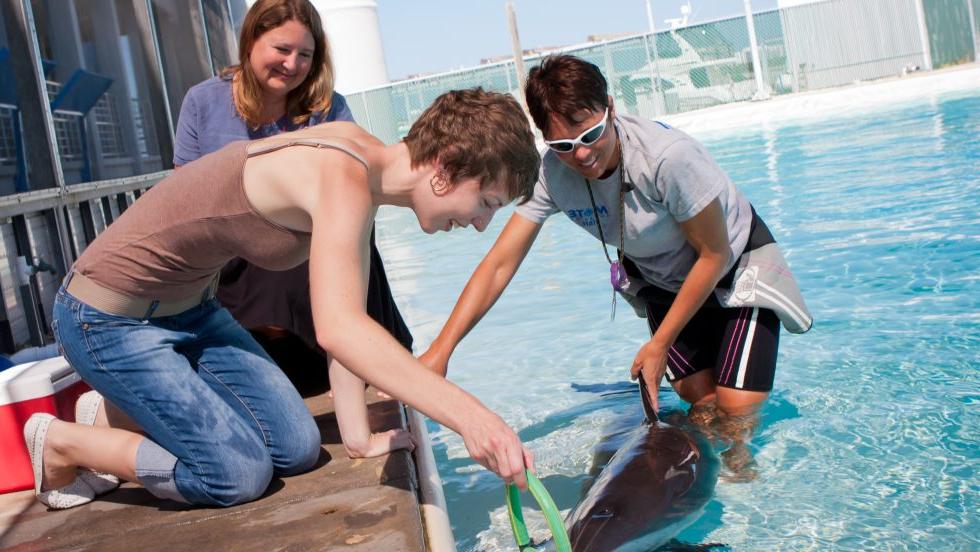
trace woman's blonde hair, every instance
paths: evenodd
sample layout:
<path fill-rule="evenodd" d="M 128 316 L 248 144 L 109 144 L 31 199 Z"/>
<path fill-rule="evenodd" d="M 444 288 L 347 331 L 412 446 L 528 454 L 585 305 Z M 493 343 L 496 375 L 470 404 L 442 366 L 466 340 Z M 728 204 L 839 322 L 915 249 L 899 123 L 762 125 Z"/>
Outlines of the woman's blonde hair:
<path fill-rule="evenodd" d="M 294 124 L 300 125 L 306 122 L 314 112 L 327 112 L 331 106 L 334 84 L 333 68 L 327 40 L 318 12 L 308 0 L 259 0 L 254 3 L 245 16 L 239 39 L 239 63 L 222 70 L 221 75 L 226 78 L 237 76 L 236 84 L 233 88 L 234 103 L 237 111 L 250 126 L 257 127 L 266 121 L 261 120 L 262 87 L 249 62 L 252 47 L 263 34 L 290 21 L 296 21 L 304 25 L 310 31 L 315 44 L 310 71 L 305 80 L 286 96 L 286 114 Z"/>

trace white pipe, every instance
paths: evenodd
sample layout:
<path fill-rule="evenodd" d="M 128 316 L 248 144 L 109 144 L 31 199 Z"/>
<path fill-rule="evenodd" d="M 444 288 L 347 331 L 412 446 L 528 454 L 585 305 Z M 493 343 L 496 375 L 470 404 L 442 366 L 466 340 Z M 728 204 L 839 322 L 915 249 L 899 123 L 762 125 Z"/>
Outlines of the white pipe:
<path fill-rule="evenodd" d="M 925 13 L 922 0 L 916 0 L 915 3 L 917 18 L 917 22 L 920 39 L 923 50 L 923 65 L 922 69 L 930 72 L 933 68 L 933 62 L 930 47 L 930 42 Z"/>
<path fill-rule="evenodd" d="M 525 97 L 524 95 L 527 76 L 525 72 L 523 60 L 523 50 L 520 42 L 515 9 L 512 1 L 506 4 L 506 11 L 507 15 L 515 66 L 520 87 L 520 94 L 518 94 L 518 98 L 525 110 L 527 110 Z"/>
<path fill-rule="evenodd" d="M 980 48 L 980 43 L 978 43 L 978 38 L 976 24 L 976 15 L 973 6 L 972 0 L 967 0 L 966 4 L 967 6 L 971 33 L 972 43 L 974 51 L 974 61 L 980 61 L 980 54 L 978 54 L 978 48 Z"/>
<path fill-rule="evenodd" d="M 655 26 L 655 22 L 652 11 L 651 0 L 646 0 L 646 11 L 648 22 L 648 34 L 644 37 L 646 42 L 645 53 L 650 74 L 651 82 L 651 90 L 653 94 L 653 100 L 654 118 L 666 113 L 666 105 L 660 90 L 659 83 L 659 54 Z M 650 46 L 652 46 L 654 57 L 652 64 L 649 56 Z"/>
<path fill-rule="evenodd" d="M 456 546 L 450 523 L 441 481 L 437 469 L 424 417 L 414 409 L 406 407 L 411 432 L 416 444 L 414 456 L 419 474 L 419 484 L 421 496 L 421 509 L 428 548 L 432 552 L 456 552 Z"/>
<path fill-rule="evenodd" d="M 645 5 L 646 3 L 646 12 L 648 23 L 648 29 L 650 34 L 655 34 L 655 25 L 653 15 L 652 13 L 651 0 L 646 0 Z"/>
<path fill-rule="evenodd" d="M 768 99 L 770 95 L 762 73 L 763 69 L 761 63 L 756 35 L 754 24 L 754 18 L 751 5 L 751 0 L 744 0 L 745 14 L 750 44 L 751 54 L 757 90 L 753 99 L 758 100 Z"/>

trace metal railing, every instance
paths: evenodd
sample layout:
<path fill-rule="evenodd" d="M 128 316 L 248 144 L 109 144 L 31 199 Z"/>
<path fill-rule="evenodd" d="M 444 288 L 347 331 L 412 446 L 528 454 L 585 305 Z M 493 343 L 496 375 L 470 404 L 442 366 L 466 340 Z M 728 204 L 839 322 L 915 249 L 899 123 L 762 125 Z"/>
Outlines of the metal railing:
<path fill-rule="evenodd" d="M 64 188 L 52 188 L 9 195 L 0 197 L 0 246 L 5 254 L 0 256 L 0 287 L 4 296 L 0 308 L 0 346 L 8 352 L 25 343 L 40 345 L 51 342 L 49 323 L 54 296 L 68 268 L 58 257 L 59 241 L 57 216 L 67 230 L 68 245 L 75 258 L 110 224 L 148 189 L 165 177 L 169 170 L 154 173 L 111 180 L 75 184 Z"/>
<path fill-rule="evenodd" d="M 120 125 L 120 119 L 112 93 L 107 92 L 99 99 L 94 108 L 96 132 L 100 148 L 100 153 L 103 158 L 119 158 L 126 157 L 128 153 L 124 142 Z"/>

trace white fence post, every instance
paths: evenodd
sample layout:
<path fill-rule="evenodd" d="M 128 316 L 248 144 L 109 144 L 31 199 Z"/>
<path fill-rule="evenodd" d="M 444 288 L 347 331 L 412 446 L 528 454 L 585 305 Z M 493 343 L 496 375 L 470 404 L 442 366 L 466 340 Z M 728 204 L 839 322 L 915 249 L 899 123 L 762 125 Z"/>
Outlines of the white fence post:
<path fill-rule="evenodd" d="M 933 68 L 933 62 L 931 54 L 928 30 L 926 22 L 925 13 L 922 0 L 916 0 L 915 2 L 919 35 L 923 50 L 923 65 L 922 69 L 930 72 Z"/>
<path fill-rule="evenodd" d="M 751 56 L 757 89 L 753 99 L 756 100 L 764 100 L 770 97 L 769 91 L 762 74 L 763 70 L 761 63 L 755 30 L 753 12 L 752 14 L 751 0 L 744 0 L 745 14 L 750 44 Z"/>
<path fill-rule="evenodd" d="M 974 56 L 973 58 L 975 62 L 980 60 L 980 56 L 977 51 L 980 46 L 977 39 L 976 16 L 973 6 L 972 0 L 965 0 L 968 11 L 972 42 L 971 43 L 973 47 Z"/>
<path fill-rule="evenodd" d="M 651 92 L 653 95 L 653 102 L 654 118 L 666 113 L 666 105 L 662 98 L 659 83 L 659 54 L 655 27 L 655 23 L 652 11 L 651 0 L 646 0 L 646 12 L 648 23 L 648 33 L 645 37 L 645 55 L 651 79 Z M 653 52 L 653 59 L 651 62 L 650 55 L 651 45 Z"/>
<path fill-rule="evenodd" d="M 527 76 L 524 69 L 523 56 L 523 50 L 520 41 L 515 10 L 512 0 L 506 6 L 510 34 L 515 66 L 516 71 L 521 93 L 519 95 L 518 100 L 527 112 L 527 106 L 524 94 Z"/>

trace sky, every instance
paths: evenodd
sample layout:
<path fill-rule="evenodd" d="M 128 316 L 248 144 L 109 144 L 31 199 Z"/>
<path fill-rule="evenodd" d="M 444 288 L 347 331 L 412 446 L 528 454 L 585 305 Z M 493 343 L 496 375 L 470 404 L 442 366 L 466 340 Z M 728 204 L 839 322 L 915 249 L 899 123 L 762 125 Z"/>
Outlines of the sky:
<path fill-rule="evenodd" d="M 510 55 L 512 51 L 505 0 L 377 0 L 377 9 L 387 71 L 390 80 L 400 80 L 412 75 L 435 73 L 476 66 L 482 59 Z M 647 32 L 646 0 L 513 0 L 522 49 L 564 46 L 585 43 L 589 35 L 606 35 Z M 744 0 L 690 0 L 691 9 L 690 24 L 744 14 Z M 664 19 L 680 17 L 680 7 L 686 0 L 650 0 L 657 30 L 667 29 Z M 756 12 L 776 8 L 776 0 L 752 0 L 752 10 Z"/>

